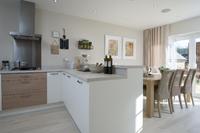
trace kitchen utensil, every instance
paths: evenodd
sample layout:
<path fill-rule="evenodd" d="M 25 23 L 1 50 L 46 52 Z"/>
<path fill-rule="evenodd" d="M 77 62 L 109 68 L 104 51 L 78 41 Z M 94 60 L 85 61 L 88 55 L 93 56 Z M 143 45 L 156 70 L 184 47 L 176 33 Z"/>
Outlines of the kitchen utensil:
<path fill-rule="evenodd" d="M 100 63 L 99 66 L 102 66 L 104 64 Z"/>
<path fill-rule="evenodd" d="M 63 38 L 60 38 L 60 49 L 69 49 L 69 41 L 70 40 L 66 39 L 65 30 L 63 27 Z"/>
<path fill-rule="evenodd" d="M 97 73 L 102 73 L 104 69 L 105 68 L 101 65 L 102 66 L 99 65 L 97 66 L 93 64 L 90 64 L 89 67 L 90 72 Z"/>

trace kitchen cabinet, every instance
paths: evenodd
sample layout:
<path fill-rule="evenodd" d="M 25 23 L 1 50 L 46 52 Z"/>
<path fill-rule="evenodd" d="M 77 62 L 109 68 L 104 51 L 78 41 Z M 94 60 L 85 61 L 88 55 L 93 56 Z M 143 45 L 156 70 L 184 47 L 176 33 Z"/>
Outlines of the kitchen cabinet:
<path fill-rule="evenodd" d="M 89 87 L 88 83 L 81 80 L 69 74 L 65 73 L 63 73 L 63 99 L 66 107 L 77 125 L 82 133 L 88 133 L 89 131 Z"/>
<path fill-rule="evenodd" d="M 2 109 L 4 110 L 17 108 L 21 107 L 25 107 L 34 105 L 45 104 L 47 103 L 47 82 L 46 73 L 27 73 L 23 74 L 2 74 Z"/>
<path fill-rule="evenodd" d="M 141 106 L 143 103 L 142 90 L 139 88 L 142 88 L 143 76 L 143 69 L 144 68 L 140 67 L 132 68 L 123 68 L 117 71 L 121 73 L 123 72 L 124 78 L 117 79 L 113 78 L 108 79 L 107 76 L 109 75 L 103 75 L 104 79 L 105 78 L 109 80 L 100 80 L 102 79 L 94 80 L 82 80 L 85 79 L 90 79 L 95 78 L 96 74 L 78 72 L 68 71 L 63 73 L 63 97 L 65 105 L 68 111 L 71 115 L 74 121 L 79 129 L 81 133 L 139 133 L 142 127 L 143 115 L 143 106 Z"/>
<path fill-rule="evenodd" d="M 62 101 L 62 76 L 60 72 L 49 72 L 51 73 L 47 73 L 47 101 L 48 105 L 50 103 L 56 103 Z"/>
<path fill-rule="evenodd" d="M 71 75 L 70 75 L 66 73 L 62 73 L 62 79 L 63 77 L 62 84 L 62 95 L 64 104 L 69 106 L 69 102 L 68 101 L 70 100 L 67 100 L 71 98 L 71 97 L 68 92 L 71 90 L 69 89 L 73 87 L 70 86 L 73 85 L 69 82 L 71 82 Z"/>

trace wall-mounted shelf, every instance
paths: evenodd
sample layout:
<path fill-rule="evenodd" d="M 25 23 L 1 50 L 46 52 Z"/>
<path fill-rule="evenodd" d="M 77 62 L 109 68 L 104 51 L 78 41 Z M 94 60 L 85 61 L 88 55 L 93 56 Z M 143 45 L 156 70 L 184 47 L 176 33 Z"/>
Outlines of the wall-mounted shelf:
<path fill-rule="evenodd" d="M 78 49 L 87 50 L 92 50 L 93 48 L 92 42 L 91 42 L 87 40 L 82 40 L 78 42 Z"/>

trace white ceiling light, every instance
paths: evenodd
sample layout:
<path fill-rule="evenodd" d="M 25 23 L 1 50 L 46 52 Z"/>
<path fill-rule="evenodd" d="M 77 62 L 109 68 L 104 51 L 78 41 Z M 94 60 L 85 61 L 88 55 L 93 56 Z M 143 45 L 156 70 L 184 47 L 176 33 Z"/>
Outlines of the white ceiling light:
<path fill-rule="evenodd" d="M 160 11 L 163 13 L 167 13 L 171 12 L 171 9 L 167 8 L 163 9 Z"/>

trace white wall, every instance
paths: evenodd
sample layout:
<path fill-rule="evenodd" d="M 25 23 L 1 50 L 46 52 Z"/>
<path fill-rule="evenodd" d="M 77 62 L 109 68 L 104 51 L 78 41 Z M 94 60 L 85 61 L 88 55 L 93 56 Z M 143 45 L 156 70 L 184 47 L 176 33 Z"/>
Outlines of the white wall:
<path fill-rule="evenodd" d="M 14 31 L 18 31 L 19 23 L 19 5 L 18 0 L 12 1 L 14 0 L 1 0 L 0 3 L 0 64 L 2 60 L 12 60 L 13 48 L 13 42 L 12 38 L 9 34 L 9 32 Z"/>
<path fill-rule="evenodd" d="M 200 32 L 200 17 L 197 17 L 193 18 L 186 20 L 171 24 L 170 25 L 170 35 L 182 34 L 191 33 Z"/>
<path fill-rule="evenodd" d="M 123 27 L 94 21 L 80 18 L 66 15 L 39 9 L 37 9 L 36 14 L 36 33 L 38 33 L 42 34 L 42 61 L 43 67 L 46 66 L 62 66 L 63 64 L 63 58 L 67 57 L 71 60 L 75 59 L 74 58 L 74 55 L 79 55 L 82 53 L 86 53 L 90 55 L 90 63 L 103 62 L 104 54 L 104 36 L 105 34 L 122 36 L 129 37 L 137 39 L 137 59 L 135 60 L 118 60 L 114 62 L 118 64 L 131 65 L 142 65 L 143 63 L 143 42 L 142 31 L 138 31 L 133 29 Z M 70 40 L 70 49 L 68 50 L 60 50 L 60 55 L 51 55 L 50 52 L 50 45 L 53 40 L 54 40 L 51 36 L 51 31 L 58 31 L 62 34 L 62 28 L 66 28 L 67 32 L 67 36 Z M 93 42 L 94 48 L 94 50 L 78 50 L 77 47 L 77 42 L 81 39 L 87 39 Z"/>

